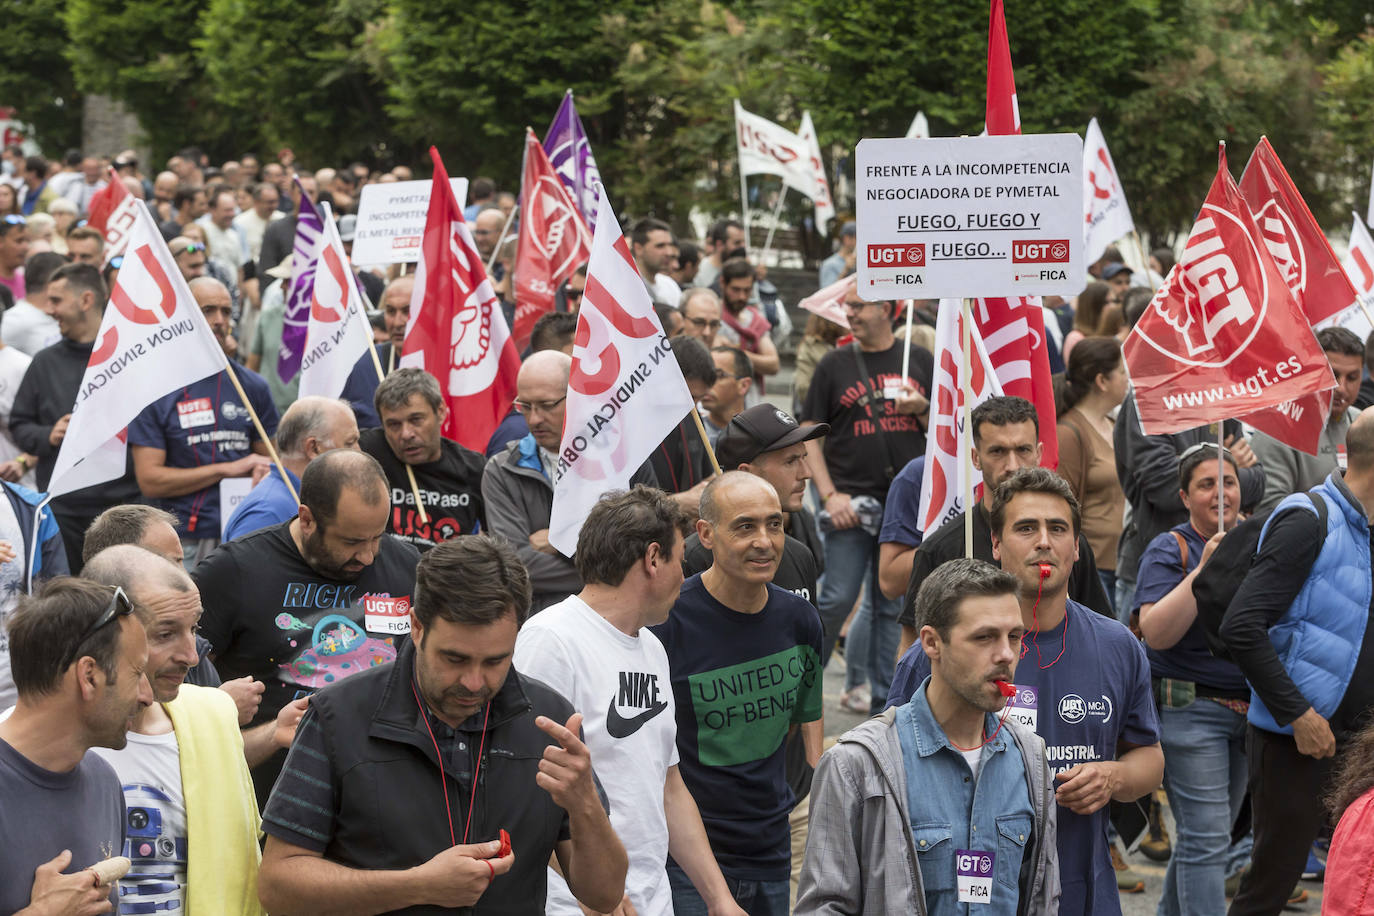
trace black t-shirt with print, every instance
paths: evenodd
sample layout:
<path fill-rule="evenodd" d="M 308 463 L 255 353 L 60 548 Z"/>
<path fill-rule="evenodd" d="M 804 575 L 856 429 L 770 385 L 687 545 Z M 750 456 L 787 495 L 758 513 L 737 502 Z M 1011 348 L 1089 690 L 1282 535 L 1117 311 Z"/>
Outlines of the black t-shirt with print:
<path fill-rule="evenodd" d="M 832 428 L 824 443 L 824 456 L 835 490 L 852 495 L 869 495 L 883 502 L 893 475 L 912 459 L 925 453 L 926 437 L 915 417 L 896 413 L 896 402 L 884 396 L 901 387 L 902 342 L 898 341 L 886 350 L 861 354 L 869 375 L 861 373 L 854 345 L 837 348 L 824 356 L 817 366 L 799 419 L 804 422 L 828 423 Z M 933 371 L 933 356 L 921 347 L 911 347 L 908 383 L 929 398 Z"/>
<path fill-rule="evenodd" d="M 424 552 L 436 544 L 460 535 L 475 534 L 485 530 L 485 512 L 481 492 L 481 478 L 486 461 L 483 456 L 448 439 L 441 439 L 441 454 L 437 461 L 412 466 L 428 517 L 428 524 L 421 523 L 404 463 L 397 458 L 387 443 L 383 430 L 376 428 L 362 431 L 359 442 L 361 448 L 380 463 L 386 476 L 392 510 L 388 522 L 388 531 Z"/>

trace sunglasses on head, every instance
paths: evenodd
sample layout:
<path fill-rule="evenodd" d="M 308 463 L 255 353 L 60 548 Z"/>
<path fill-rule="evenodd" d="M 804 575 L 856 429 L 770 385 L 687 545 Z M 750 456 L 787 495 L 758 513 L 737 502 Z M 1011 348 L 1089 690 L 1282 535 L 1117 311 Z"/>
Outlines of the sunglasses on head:
<path fill-rule="evenodd" d="M 179 253 L 187 254 L 203 252 L 207 251 L 207 247 L 204 243 L 196 242 L 188 242 Z"/>
<path fill-rule="evenodd" d="M 64 665 L 64 669 L 81 656 L 79 654 L 80 647 L 100 630 L 118 618 L 132 614 L 134 610 L 134 606 L 122 588 L 114 585 L 112 598 L 109 604 L 99 617 L 89 626 L 85 630 L 75 644 L 68 659 Z"/>
<path fill-rule="evenodd" d="M 3 219 L 4 223 L 10 225 L 26 225 L 27 219 L 22 215 L 10 214 L 4 216 Z"/>

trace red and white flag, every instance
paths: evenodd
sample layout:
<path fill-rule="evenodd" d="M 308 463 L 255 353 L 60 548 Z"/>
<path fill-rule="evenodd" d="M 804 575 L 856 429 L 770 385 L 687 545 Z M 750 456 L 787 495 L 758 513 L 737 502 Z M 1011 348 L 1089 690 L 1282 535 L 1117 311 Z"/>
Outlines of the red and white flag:
<path fill-rule="evenodd" d="M 591 237 L 579 210 L 562 181 L 552 167 L 542 146 L 533 132 L 527 129 L 522 182 L 518 253 L 514 271 L 516 298 L 513 335 L 517 352 L 523 351 L 528 344 L 534 324 L 543 315 L 554 310 L 556 289 L 590 256 Z"/>
<path fill-rule="evenodd" d="M 128 241 L 128 235 L 136 221 L 135 197 L 130 193 L 114 170 L 110 168 L 110 175 L 105 187 L 95 193 L 90 201 L 87 225 L 101 232 L 105 239 L 104 261 L 107 265 L 111 258 L 123 254 Z"/>
<path fill-rule="evenodd" d="M 804 110 L 798 135 L 804 144 L 809 168 L 813 176 L 811 192 L 815 213 L 817 231 L 824 235 L 828 223 L 835 217 L 836 211 L 830 192 L 830 187 L 821 155 L 817 134 L 809 112 Z"/>
<path fill-rule="evenodd" d="M 1356 304 L 1357 295 L 1318 224 L 1267 139 L 1263 136 L 1255 148 L 1239 183 L 1269 253 L 1309 323 L 1314 327 Z M 1325 391 L 1242 417 L 1245 422 L 1290 446 L 1316 456 L 1329 413 L 1333 392 Z"/>
<path fill-rule="evenodd" d="M 439 380 L 448 412 L 440 434 L 472 449 L 483 453 L 492 433 L 507 414 L 514 398 L 519 359 L 499 304 L 436 148 L 430 150 L 435 170 L 400 365 L 425 369 Z"/>
<path fill-rule="evenodd" d="M 823 194 L 816 185 L 817 172 L 813 169 L 807 145 L 801 136 L 765 118 L 747 111 L 735 99 L 734 108 L 740 173 L 744 175 L 765 174 L 777 176 L 788 186 L 815 200 Z M 829 198 L 828 185 L 823 195 Z"/>
<path fill-rule="evenodd" d="M 1347 255 L 1340 263 L 1357 294 L 1358 303 L 1325 322 L 1321 326 L 1335 325 L 1347 328 L 1362 340 L 1367 340 L 1374 331 L 1374 326 L 1369 319 L 1370 310 L 1374 310 L 1374 242 L 1360 216 L 1352 212 L 1353 222 Z"/>
<path fill-rule="evenodd" d="M 583 520 L 597 500 L 609 490 L 628 488 L 633 473 L 696 406 L 666 338 L 611 205 L 602 188 L 583 303 L 578 315 L 562 440 L 554 475 L 554 491 L 548 542 L 565 555 L 573 555 Z"/>
<path fill-rule="evenodd" d="M 921 531 L 929 535 L 965 510 L 966 476 L 970 471 L 971 435 L 964 423 L 964 400 L 963 317 L 960 300 L 942 300 L 937 308 L 936 347 L 930 420 L 917 520 Z M 1004 394 L 976 325 L 969 330 L 973 350 L 969 363 L 969 411 L 991 397 Z"/>
<path fill-rule="evenodd" d="M 323 230 L 315 258 L 313 294 L 309 312 L 305 350 L 302 356 L 299 389 L 300 396 L 338 397 L 342 393 L 349 375 L 357 363 L 369 350 L 372 328 L 366 318 L 363 303 L 328 204 L 321 203 Z"/>
<path fill-rule="evenodd" d="M 226 357 L 193 297 L 145 203 L 135 200 L 133 225 L 124 262 L 110 296 L 48 487 L 49 498 L 117 478 L 126 470 L 126 427 L 147 405 L 169 393 L 228 368 Z"/>
<path fill-rule="evenodd" d="M 799 307 L 848 329 L 849 325 L 844 305 L 846 298 L 857 286 L 857 275 L 852 273 L 803 299 L 798 303 Z"/>
<path fill-rule="evenodd" d="M 1122 350 L 1134 388 L 1141 425 L 1147 434 L 1166 434 L 1253 412 L 1335 387 L 1330 365 L 1290 290 L 1226 165 L 1223 145 L 1217 175 L 1190 234 L 1182 256 L 1126 340 Z"/>
<path fill-rule="evenodd" d="M 1004 17 L 1003 0 L 991 0 L 987 60 L 987 93 L 985 122 L 987 135 L 1014 135 L 1021 133 L 1021 123 L 1010 54 L 1008 33 Z"/>
<path fill-rule="evenodd" d="M 1135 230 L 1133 222 L 1118 175 L 1096 118 L 1092 118 L 1089 123 L 1084 143 L 1083 162 L 1083 196 L 1085 215 L 1085 238 L 1084 263 L 1091 264 L 1100 259 L 1108 246 Z"/>

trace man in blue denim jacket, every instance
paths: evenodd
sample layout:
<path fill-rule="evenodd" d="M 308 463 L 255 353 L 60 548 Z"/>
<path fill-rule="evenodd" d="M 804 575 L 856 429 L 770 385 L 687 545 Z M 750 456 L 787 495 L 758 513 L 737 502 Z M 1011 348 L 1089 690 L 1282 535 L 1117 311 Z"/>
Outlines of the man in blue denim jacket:
<path fill-rule="evenodd" d="M 915 602 L 921 637 L 932 671 L 909 701 L 848 732 L 821 760 L 812 789 L 810 833 L 799 888 L 797 913 L 888 913 L 915 907 L 916 914 L 1002 916 L 1057 913 L 1060 886 L 1055 842 L 1056 814 L 1044 743 L 1030 728 L 997 713 L 1005 707 L 1019 655 L 1023 631 L 1016 578 L 984 561 L 961 558 L 941 565 L 927 578 Z"/>

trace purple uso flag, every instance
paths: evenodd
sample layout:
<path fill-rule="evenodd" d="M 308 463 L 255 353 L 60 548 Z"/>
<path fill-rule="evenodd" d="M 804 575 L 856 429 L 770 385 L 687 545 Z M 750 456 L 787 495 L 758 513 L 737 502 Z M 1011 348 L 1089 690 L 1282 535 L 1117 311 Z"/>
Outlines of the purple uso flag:
<path fill-rule="evenodd" d="M 554 169 L 578 206 L 590 230 L 594 233 L 601 178 L 582 123 L 575 108 L 572 90 L 568 90 L 545 136 L 543 147 Z"/>
<path fill-rule="evenodd" d="M 318 210 L 306 194 L 298 178 L 294 178 L 300 199 L 293 247 L 292 274 L 286 298 L 280 357 L 277 364 L 278 375 L 283 383 L 289 382 L 299 371 L 307 337 L 310 303 L 312 298 L 319 241 L 323 233 L 323 222 Z"/>

